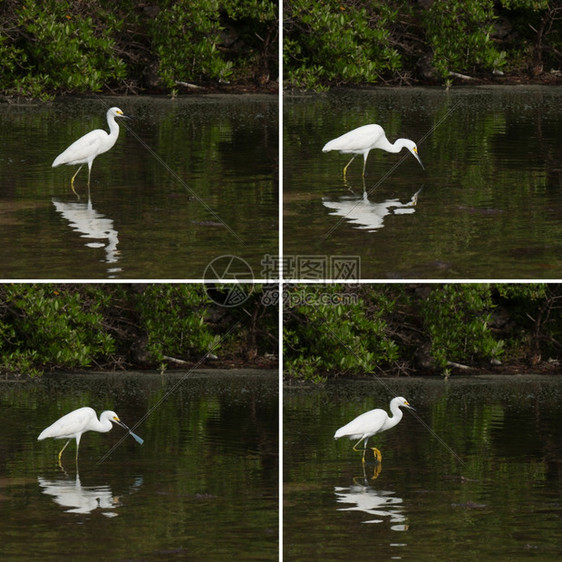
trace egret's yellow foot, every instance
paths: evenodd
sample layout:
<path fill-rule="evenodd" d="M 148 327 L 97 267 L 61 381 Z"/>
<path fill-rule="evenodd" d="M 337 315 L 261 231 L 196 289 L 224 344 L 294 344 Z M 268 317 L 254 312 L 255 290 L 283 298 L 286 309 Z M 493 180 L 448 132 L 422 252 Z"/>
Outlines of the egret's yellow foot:
<path fill-rule="evenodd" d="M 80 197 L 76 191 L 74 187 L 74 182 L 75 178 L 81 169 L 82 167 L 81 165 L 73 176 L 71 180 L 71 188 L 74 194 L 80 199 Z"/>
<path fill-rule="evenodd" d="M 373 447 L 372 449 L 375 459 L 378 463 L 381 463 L 382 461 L 382 456 L 379 450 L 378 449 Z"/>

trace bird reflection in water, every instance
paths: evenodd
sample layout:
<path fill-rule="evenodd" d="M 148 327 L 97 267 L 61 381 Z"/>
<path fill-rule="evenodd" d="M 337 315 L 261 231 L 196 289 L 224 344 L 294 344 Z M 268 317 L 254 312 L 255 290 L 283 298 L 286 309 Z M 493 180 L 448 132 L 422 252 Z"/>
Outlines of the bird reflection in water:
<path fill-rule="evenodd" d="M 339 507 L 337 511 L 354 511 L 366 514 L 369 517 L 361 522 L 365 523 L 383 523 L 386 519 L 390 522 L 392 531 L 408 531 L 407 517 L 403 512 L 403 499 L 396 496 L 394 491 L 376 489 L 370 484 L 367 475 L 367 466 L 363 463 L 363 476 L 354 478 L 352 486 L 346 487 L 334 487 L 337 504 L 349 504 L 349 507 Z M 375 463 L 374 468 L 376 475 L 370 479 L 376 478 L 380 472 L 381 463 Z"/>
<path fill-rule="evenodd" d="M 358 511 L 368 515 L 368 518 L 361 522 L 366 523 L 381 523 L 388 518 L 391 525 L 391 529 L 397 531 L 404 531 L 408 530 L 407 519 L 402 510 L 402 499 L 395 496 L 393 491 L 381 490 L 376 490 L 369 486 L 360 486 L 354 485 L 348 488 L 338 487 L 335 488 L 337 503 L 352 504 L 348 507 L 344 507 L 338 508 L 338 511 Z"/>
<path fill-rule="evenodd" d="M 52 497 L 54 502 L 64 508 L 66 513 L 83 514 L 88 514 L 99 509 L 104 516 L 109 517 L 115 517 L 119 514 L 115 511 L 122 505 L 120 496 L 113 495 L 112 488 L 108 485 L 88 486 L 82 486 L 78 473 L 74 480 L 66 478 L 54 479 L 49 479 L 38 476 L 38 483 L 41 488 L 43 493 Z M 142 484 L 142 478 L 138 477 L 129 490 L 129 494 L 137 491 Z"/>
<path fill-rule="evenodd" d="M 383 228 L 385 217 L 389 215 L 409 215 L 415 213 L 416 207 L 422 187 L 407 202 L 403 203 L 396 198 L 391 198 L 378 202 L 370 201 L 368 192 L 364 190 L 362 196 L 343 196 L 337 201 L 323 200 L 323 205 L 332 210 L 331 215 L 339 216 L 345 219 L 356 228 L 373 232 Z"/>
<path fill-rule="evenodd" d="M 55 199 L 51 199 L 56 210 L 67 221 L 72 230 L 79 233 L 81 237 L 88 241 L 84 244 L 90 248 L 104 248 L 105 254 L 105 263 L 110 264 L 115 264 L 119 261 L 120 255 L 118 248 L 118 231 L 114 229 L 114 221 L 106 217 L 94 209 L 90 198 L 87 203 L 79 202 L 65 202 Z M 109 273 L 118 273 L 122 269 L 117 267 L 112 267 Z"/>

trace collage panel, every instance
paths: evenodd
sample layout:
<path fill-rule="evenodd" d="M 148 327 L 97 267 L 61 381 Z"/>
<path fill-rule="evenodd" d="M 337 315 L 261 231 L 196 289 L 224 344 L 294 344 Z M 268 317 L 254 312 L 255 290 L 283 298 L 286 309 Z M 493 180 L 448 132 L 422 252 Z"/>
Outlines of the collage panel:
<path fill-rule="evenodd" d="M 561 9 L 547 2 L 532 7 L 527 3 L 455 2 L 454 9 L 445 1 L 402 2 L 306 1 L 286 0 L 284 23 L 283 171 L 284 255 L 288 271 L 285 280 L 408 279 L 449 280 L 553 280 L 562 278 L 560 209 L 562 205 L 560 155 L 562 151 Z M 359 263 L 353 272 L 328 266 L 327 274 L 311 264 L 325 256 L 344 256 Z M 528 33 L 528 26 L 548 26 L 547 46 Z"/>
<path fill-rule="evenodd" d="M 2 68 L 0 74 L 0 238 L 18 242 L 0 247 L 0 279 L 139 280 L 202 280 L 214 276 L 212 261 L 223 256 L 236 256 L 257 280 L 261 278 L 263 256 L 279 254 L 279 6 L 275 1 L 218 3 L 205 0 L 159 0 L 149 3 L 132 0 L 85 2 L 31 0 L 27 3 L 5 3 L 0 7 Z M 239 270 L 228 272 L 234 281 Z"/>
<path fill-rule="evenodd" d="M 363 284 L 295 284 L 284 287 L 283 488 L 283 557 L 284 561 L 369 559 L 400 560 L 519 560 L 531 555 L 545 561 L 559 557 L 561 536 L 557 512 L 560 498 L 562 425 L 560 351 L 562 286 L 555 284 L 494 284 L 367 283 Z"/>
<path fill-rule="evenodd" d="M 1 379 L 0 383 L 2 516 L 0 527 L 1 560 L 249 560 L 277 560 L 279 549 L 279 426 L 278 307 L 269 305 L 271 288 L 254 285 L 241 301 L 239 287 L 196 284 L 37 284 L 0 284 Z M 234 290 L 238 293 L 236 305 L 228 295 Z"/>

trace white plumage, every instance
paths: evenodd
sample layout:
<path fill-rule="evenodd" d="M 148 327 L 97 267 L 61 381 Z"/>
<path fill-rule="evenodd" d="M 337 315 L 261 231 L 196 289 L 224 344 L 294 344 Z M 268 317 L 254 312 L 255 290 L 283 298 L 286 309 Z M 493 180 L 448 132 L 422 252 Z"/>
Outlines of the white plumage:
<path fill-rule="evenodd" d="M 328 142 L 323 148 L 323 152 L 336 151 L 353 154 L 352 158 L 344 168 L 343 173 L 345 179 L 347 169 L 351 163 L 358 154 L 362 154 L 364 158 L 363 171 L 363 177 L 365 173 L 366 164 L 369 152 L 375 148 L 381 149 L 391 153 L 399 153 L 403 148 L 407 148 L 417 160 L 423 168 L 423 165 L 418 154 L 416 143 L 409 139 L 401 138 L 397 139 L 394 143 L 390 143 L 386 137 L 384 130 L 379 124 L 369 124 L 350 131 L 339 137 Z"/>
<path fill-rule="evenodd" d="M 363 462 L 365 459 L 365 452 L 367 449 L 367 442 L 370 437 L 387 430 L 395 426 L 401 421 L 403 414 L 401 407 L 413 409 L 405 398 L 401 397 L 394 397 L 390 403 L 390 409 L 393 416 L 391 417 L 383 409 L 377 409 L 371 410 L 360 415 L 350 422 L 336 431 L 334 436 L 335 440 L 345 436 L 351 439 L 358 439 L 358 442 L 354 445 L 353 450 L 358 451 L 363 450 Z M 373 447 L 372 449 L 378 462 L 382 461 L 382 456 L 379 450 Z M 364 448 L 358 450 L 357 446 L 364 440 Z"/>
<path fill-rule="evenodd" d="M 112 106 L 106 113 L 107 120 L 110 132 L 100 129 L 93 130 L 80 138 L 73 143 L 54 160 L 52 167 L 56 167 L 63 164 L 70 165 L 81 165 L 71 179 L 71 188 L 76 195 L 74 187 L 74 180 L 84 163 L 88 163 L 88 189 L 90 185 L 90 178 L 92 165 L 95 158 L 99 155 L 111 149 L 115 144 L 119 134 L 119 126 L 114 119 L 121 117 L 126 117 L 121 109 Z"/>
<path fill-rule="evenodd" d="M 61 464 L 61 456 L 66 447 L 72 439 L 76 439 L 76 461 L 78 457 L 79 446 L 82 434 L 88 431 L 95 431 L 101 433 L 109 432 L 115 423 L 128 430 L 135 439 L 142 445 L 143 440 L 132 432 L 119 418 L 115 412 L 111 411 L 105 411 L 101 413 L 99 421 L 95 411 L 89 407 L 82 407 L 71 412 L 63 416 L 41 432 L 37 439 L 40 441 L 47 438 L 62 439 L 69 439 L 58 455 L 59 465 Z"/>

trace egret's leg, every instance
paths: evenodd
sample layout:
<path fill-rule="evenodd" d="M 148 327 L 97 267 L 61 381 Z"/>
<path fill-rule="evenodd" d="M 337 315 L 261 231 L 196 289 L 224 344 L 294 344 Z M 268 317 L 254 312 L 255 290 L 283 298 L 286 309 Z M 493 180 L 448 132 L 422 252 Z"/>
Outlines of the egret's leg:
<path fill-rule="evenodd" d="M 92 161 L 88 163 L 88 190 L 90 187 L 90 182 L 91 170 L 93 161 Z"/>
<path fill-rule="evenodd" d="M 357 448 L 360 443 L 365 439 L 366 442 L 368 440 L 368 436 L 367 438 L 361 437 L 361 439 L 353 446 L 353 450 L 357 452 L 359 452 L 365 450 L 365 447 L 364 447 L 361 449 L 359 449 Z"/>
<path fill-rule="evenodd" d="M 59 453 L 58 458 L 59 466 L 63 467 L 62 466 L 61 461 L 62 454 L 65 449 L 68 445 L 70 443 L 71 439 L 69 439 L 63 447 Z"/>
<path fill-rule="evenodd" d="M 358 452 L 362 451 L 363 453 L 362 458 L 362 462 L 365 463 L 365 453 L 367 449 L 366 445 L 369 438 L 369 437 L 364 438 L 362 437 L 353 447 L 354 451 Z M 357 449 L 357 446 L 364 440 L 363 448 L 361 449 Z"/>
<path fill-rule="evenodd" d="M 346 175 L 347 169 L 351 163 L 355 158 L 357 155 L 358 154 L 354 154 L 353 156 L 346 166 L 344 167 L 343 172 L 344 180 L 346 177 Z"/>
<path fill-rule="evenodd" d="M 79 447 L 81 438 L 81 434 L 78 434 L 76 438 L 76 458 L 75 456 L 76 467 L 78 467 L 78 463 Z"/>
<path fill-rule="evenodd" d="M 369 448 L 367 445 L 369 437 L 363 438 L 363 437 L 354 445 L 353 450 L 357 452 L 363 451 L 363 462 L 365 462 L 365 453 Z M 382 456 L 379 450 L 375 447 L 370 447 L 373 452 L 375 460 L 379 463 L 383 462 L 382 461 Z M 363 448 L 359 449 L 357 448 L 364 439 Z"/>
<path fill-rule="evenodd" d="M 81 169 L 83 165 L 84 164 L 82 164 L 73 176 L 71 180 L 71 188 L 75 195 L 79 198 L 79 196 L 76 191 L 74 187 L 74 182 L 75 178 Z"/>
<path fill-rule="evenodd" d="M 368 156 L 369 152 L 368 151 L 365 155 L 364 153 L 364 159 L 363 168 L 362 177 L 364 177 L 365 176 L 366 166 Z"/>

